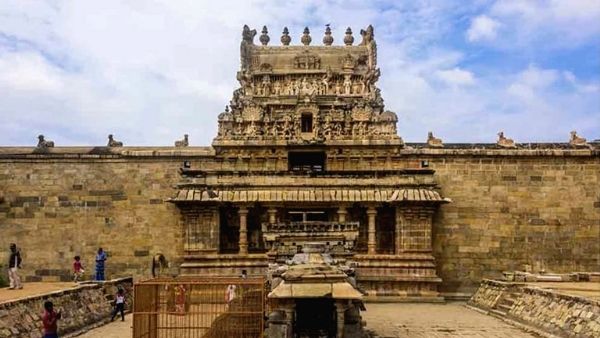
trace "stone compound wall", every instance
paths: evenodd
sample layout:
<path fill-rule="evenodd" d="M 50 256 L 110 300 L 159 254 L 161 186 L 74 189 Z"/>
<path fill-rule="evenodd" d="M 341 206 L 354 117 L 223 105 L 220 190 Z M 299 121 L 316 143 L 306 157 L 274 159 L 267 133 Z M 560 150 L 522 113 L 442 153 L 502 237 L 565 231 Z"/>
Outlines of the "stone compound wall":
<path fill-rule="evenodd" d="M 96 252 L 99 246 L 107 251 L 106 278 L 129 276 L 150 276 L 152 255 L 162 252 L 175 267 L 180 263 L 174 258 L 182 256 L 183 248 L 178 209 L 173 205 L 164 201 L 174 193 L 173 185 L 179 180 L 178 170 L 181 165 L 181 160 L 167 161 L 155 158 L 150 161 L 144 159 L 86 158 L 64 158 L 53 159 L 48 156 L 32 160 L 2 160 L 0 155 L 0 185 L 4 202 L 0 203 L 0 258 L 3 263 L 8 260 L 8 244 L 15 241 L 22 250 L 23 266 L 21 272 L 26 281 L 71 281 L 73 256 L 78 255 L 82 257 L 87 279 L 93 278 Z"/>
<path fill-rule="evenodd" d="M 488 280 L 484 280 L 469 302 L 471 305 L 500 316 L 535 328 L 547 333 L 564 337 L 600 337 L 600 302 L 580 297 L 566 295 L 516 283 L 507 283 Z M 502 304 L 506 304 L 503 309 Z"/>
<path fill-rule="evenodd" d="M 60 337 L 66 334 L 73 333 L 103 324 L 109 320 L 112 309 L 111 302 L 118 287 L 124 288 L 127 296 L 126 305 L 129 309 L 132 303 L 133 289 L 132 278 L 123 278 L 102 283 L 84 284 L 74 288 L 0 303 L 0 338 L 37 337 L 42 336 L 42 325 L 43 303 L 48 300 L 52 301 L 56 309 L 62 311 L 62 318 L 58 324 Z"/>
<path fill-rule="evenodd" d="M 154 148 L 110 150 L 71 148 L 54 148 L 47 154 L 36 154 L 33 148 L 0 148 L 0 248 L 8 248 L 9 242 L 17 242 L 23 250 L 24 274 L 27 280 L 69 280 L 73 255 L 81 255 L 91 275 L 95 250 L 102 245 L 108 252 L 107 277 L 131 275 L 149 276 L 151 256 L 159 251 L 177 267 L 183 254 L 184 239 L 179 210 L 165 200 L 175 195 L 174 185 L 181 180 L 178 171 L 184 160 L 190 160 L 193 168 L 209 169 L 268 170 L 285 166 L 280 158 L 267 161 L 248 158 L 231 161 L 214 162 L 212 148 Z M 600 271 L 600 153 L 596 150 L 553 149 L 529 150 L 472 149 L 465 145 L 442 149 L 428 149 L 408 145 L 397 153 L 349 160 L 335 159 L 338 169 L 405 168 L 426 159 L 434 170 L 443 195 L 454 202 L 443 206 L 434 218 L 433 247 L 438 266 L 438 274 L 443 280 L 441 291 L 447 294 L 471 294 L 482 278 L 498 278 L 503 270 L 524 270 L 526 265 L 551 272 Z M 0 250 L 0 262 L 6 261 L 8 250 Z M 11 155 L 19 152 L 26 155 Z"/>

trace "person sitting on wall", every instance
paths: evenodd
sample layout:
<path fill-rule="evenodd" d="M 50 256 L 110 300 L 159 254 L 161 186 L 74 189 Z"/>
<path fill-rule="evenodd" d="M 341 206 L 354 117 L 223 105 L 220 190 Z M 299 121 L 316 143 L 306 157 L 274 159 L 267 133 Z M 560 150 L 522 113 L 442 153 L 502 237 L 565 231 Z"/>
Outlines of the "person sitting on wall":
<path fill-rule="evenodd" d="M 21 268 L 21 263 L 22 261 L 20 253 L 15 243 L 10 243 L 10 252 L 8 268 L 8 272 L 10 284 L 9 289 L 22 289 L 23 287 L 17 270 Z"/>
<path fill-rule="evenodd" d="M 58 338 L 58 329 L 57 322 L 61 317 L 61 312 L 55 312 L 53 307 L 53 303 L 50 301 L 46 301 L 44 304 L 44 313 L 42 317 L 43 327 L 43 334 L 44 332 L 43 338 Z"/>
<path fill-rule="evenodd" d="M 96 257 L 96 274 L 95 279 L 98 281 L 103 281 L 105 278 L 104 274 L 105 268 L 105 262 L 107 258 L 107 256 L 105 252 L 104 252 L 102 248 L 99 248 Z"/>

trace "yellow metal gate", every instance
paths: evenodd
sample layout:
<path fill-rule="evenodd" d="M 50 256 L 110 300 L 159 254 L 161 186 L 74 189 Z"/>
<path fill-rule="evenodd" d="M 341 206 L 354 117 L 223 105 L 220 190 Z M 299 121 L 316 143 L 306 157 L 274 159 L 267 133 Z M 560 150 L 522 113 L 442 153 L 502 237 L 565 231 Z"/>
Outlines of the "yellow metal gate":
<path fill-rule="evenodd" d="M 263 278 L 205 278 L 180 277 L 176 278 L 160 278 L 139 282 L 134 285 L 133 332 L 133 338 L 161 338 L 165 337 L 184 338 L 243 338 L 262 337 L 264 329 L 265 301 L 265 286 Z"/>

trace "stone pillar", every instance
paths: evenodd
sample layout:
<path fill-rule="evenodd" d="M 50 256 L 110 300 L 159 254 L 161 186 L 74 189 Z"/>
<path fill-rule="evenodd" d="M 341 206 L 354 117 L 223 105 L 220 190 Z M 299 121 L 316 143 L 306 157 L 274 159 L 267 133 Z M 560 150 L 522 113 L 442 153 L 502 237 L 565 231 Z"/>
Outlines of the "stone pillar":
<path fill-rule="evenodd" d="M 287 324 L 287 333 L 286 337 L 294 337 L 295 332 L 293 331 L 295 318 L 295 303 L 292 302 L 294 301 L 290 301 L 290 303 L 284 305 L 283 309 L 285 314 L 285 320 Z"/>
<path fill-rule="evenodd" d="M 273 224 L 276 223 L 276 219 L 277 209 L 274 207 L 270 207 L 267 211 L 269 219 L 269 224 Z"/>
<path fill-rule="evenodd" d="M 337 329 L 336 338 L 342 338 L 344 337 L 345 315 L 346 306 L 344 305 L 342 301 L 337 301 L 335 305 L 336 309 L 337 319 Z"/>
<path fill-rule="evenodd" d="M 377 211 L 374 206 L 369 206 L 367 210 L 368 222 L 368 255 L 376 255 L 376 217 Z"/>
<path fill-rule="evenodd" d="M 342 205 L 343 206 L 339 206 L 337 212 L 338 218 L 338 222 L 340 223 L 344 223 L 346 222 L 347 210 L 346 206 Z"/>
<path fill-rule="evenodd" d="M 247 228 L 247 220 L 248 210 L 246 206 L 241 206 L 238 211 L 240 224 L 239 229 L 239 255 L 247 255 L 248 251 Z"/>

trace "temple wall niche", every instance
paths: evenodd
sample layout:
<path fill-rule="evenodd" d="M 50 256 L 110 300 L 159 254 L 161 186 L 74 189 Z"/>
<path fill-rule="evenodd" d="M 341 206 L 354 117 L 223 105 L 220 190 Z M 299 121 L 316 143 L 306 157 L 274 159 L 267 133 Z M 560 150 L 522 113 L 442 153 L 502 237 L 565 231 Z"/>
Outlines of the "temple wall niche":
<path fill-rule="evenodd" d="M 444 195 L 454 202 L 443 206 L 433 217 L 433 252 L 438 264 L 438 275 L 443 278 L 441 292 L 470 292 L 480 278 L 497 276 L 502 270 L 523 269 L 524 265 L 556 272 L 599 270 L 600 256 L 600 158 L 591 156 L 524 156 L 472 155 L 469 150 L 459 150 L 463 155 L 440 154 L 433 156 L 412 152 L 389 158 L 385 163 L 392 168 L 412 167 L 421 160 L 428 160 Z M 33 159 L 13 160 L 0 156 L 0 248 L 7 248 L 9 243 L 14 241 L 22 247 L 25 263 L 23 273 L 29 280 L 52 279 L 69 276 L 73 255 L 80 254 L 91 272 L 93 255 L 99 245 L 111 253 L 107 265 L 108 276 L 149 276 L 151 255 L 160 251 L 177 266 L 184 249 L 184 232 L 181 212 L 177 207 L 164 201 L 173 196 L 183 158 L 171 157 L 130 158 L 82 160 L 39 156 Z M 213 157 L 193 159 L 193 167 L 214 169 L 240 162 L 218 161 Z M 351 169 L 354 162 L 363 166 L 364 159 L 336 159 L 339 169 Z M 0 262 L 4 262 L 8 250 L 0 250 Z M 348 206 L 348 219 L 352 221 L 352 206 Z M 372 163 L 371 170 L 380 167 Z M 247 158 L 244 168 L 252 161 Z"/>

